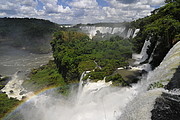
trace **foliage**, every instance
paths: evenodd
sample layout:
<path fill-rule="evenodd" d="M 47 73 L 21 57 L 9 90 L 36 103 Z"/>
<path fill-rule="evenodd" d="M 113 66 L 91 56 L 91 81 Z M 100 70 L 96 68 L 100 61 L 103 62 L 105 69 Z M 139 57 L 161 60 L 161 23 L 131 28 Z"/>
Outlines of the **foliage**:
<path fill-rule="evenodd" d="M 32 71 L 29 76 L 31 78 L 28 80 L 24 81 L 22 85 L 28 90 L 31 90 L 36 91 L 41 90 L 47 87 L 62 86 L 66 86 L 66 83 L 65 83 L 63 78 L 62 78 L 61 74 L 59 74 L 57 69 L 56 66 L 53 61 L 51 61 L 46 65 L 44 65 L 37 69 L 32 70 Z"/>
<path fill-rule="evenodd" d="M 79 73 L 83 73 L 84 71 L 88 71 L 93 70 L 96 66 L 96 65 L 93 60 L 89 60 L 85 61 L 81 61 L 78 66 L 78 71 Z"/>
<path fill-rule="evenodd" d="M 112 81 L 114 86 L 128 86 L 128 83 L 124 80 L 120 74 L 114 74 L 116 75 L 109 76 L 105 79 L 106 81 L 107 82 Z"/>
<path fill-rule="evenodd" d="M 125 62 L 130 56 L 131 58 L 131 52 L 132 44 L 128 41 L 130 40 L 125 40 L 117 36 L 113 37 L 109 40 L 104 40 L 96 41 L 90 40 L 88 36 L 82 33 L 75 32 L 69 31 L 60 31 L 55 33 L 52 41 L 51 42 L 53 53 L 54 59 L 55 57 L 55 62 L 59 71 L 63 76 L 63 78 L 67 81 L 71 81 L 79 79 L 79 78 L 83 71 L 92 71 L 87 76 L 91 75 L 91 79 L 102 79 L 104 76 L 111 75 L 116 68 L 119 67 L 127 65 L 127 62 Z M 102 69 L 97 70 L 98 66 L 102 67 L 100 68 Z"/>
<path fill-rule="evenodd" d="M 175 2 L 180 2 L 179 0 L 165 0 L 166 3 Z"/>
<path fill-rule="evenodd" d="M 4 76 L 6 77 L 2 77 L 0 74 L 0 90 L 7 84 L 10 79 L 10 77 Z"/>
<path fill-rule="evenodd" d="M 17 106 L 20 102 L 18 100 L 11 98 L 9 99 L 5 93 L 0 93 L 0 118 L 4 117 L 4 115 L 10 111 L 13 107 Z"/>
<path fill-rule="evenodd" d="M 151 84 L 150 84 L 148 88 L 148 90 L 151 90 L 157 88 L 164 88 L 164 85 L 160 82 L 155 82 Z"/>
<path fill-rule="evenodd" d="M 179 37 L 178 36 L 180 32 L 180 1 L 178 0 L 166 0 L 166 1 L 168 4 L 153 11 L 152 10 L 152 15 L 149 16 L 138 20 L 131 23 L 137 28 L 140 28 L 140 31 L 134 39 L 133 41 L 135 49 L 134 47 L 134 49 L 135 51 L 140 52 L 141 49 L 145 40 L 149 40 L 151 41 L 151 45 L 146 53 L 151 54 L 156 44 L 158 43 L 157 48 L 155 51 L 153 59 L 151 63 L 153 66 L 154 67 L 158 66 L 171 47 L 178 41 L 179 41 Z"/>

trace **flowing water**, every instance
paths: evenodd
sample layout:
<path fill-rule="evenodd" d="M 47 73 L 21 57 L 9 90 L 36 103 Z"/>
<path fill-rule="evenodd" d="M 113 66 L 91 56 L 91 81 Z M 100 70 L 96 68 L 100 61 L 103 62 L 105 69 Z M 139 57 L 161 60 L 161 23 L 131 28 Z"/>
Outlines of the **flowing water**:
<path fill-rule="evenodd" d="M 134 29 L 129 29 L 127 33 L 127 36 L 125 37 L 130 38 L 132 36 L 134 31 L 132 30 Z"/>
<path fill-rule="evenodd" d="M 105 80 L 94 82 L 88 82 L 83 85 L 82 79 L 85 74 L 84 72 L 81 78 L 78 92 L 73 89 L 70 95 L 66 98 L 60 95 L 54 95 L 53 91 L 50 92 L 46 91 L 41 94 L 35 96 L 19 107 L 17 109 L 19 115 L 25 120 L 150 120 L 151 115 L 151 111 L 153 108 L 154 102 L 157 97 L 161 95 L 162 91 L 166 91 L 163 88 L 159 89 L 147 90 L 150 84 L 159 81 L 163 82 L 163 84 L 166 84 L 168 79 L 172 78 L 173 74 L 180 63 L 180 42 L 178 42 L 169 52 L 166 56 L 162 62 L 159 67 L 157 67 L 154 71 L 150 71 L 147 76 L 144 76 L 137 84 L 133 84 L 132 87 L 112 87 L 110 82 L 106 83 Z M 11 116 L 9 116 L 4 120 L 10 120 Z"/>
<path fill-rule="evenodd" d="M 138 84 L 141 86 L 138 91 L 138 95 L 136 96 L 134 100 L 129 103 L 128 104 L 123 112 L 123 114 L 120 118 L 119 120 L 151 120 L 151 112 L 149 112 L 153 109 L 153 105 L 155 104 L 155 99 L 160 96 L 162 92 L 169 92 L 167 91 L 166 91 L 162 88 L 160 88 L 152 90 L 147 91 L 148 88 L 150 84 L 156 82 L 160 82 L 165 85 L 169 82 L 167 81 L 170 80 L 175 72 L 175 70 L 180 64 L 180 42 L 177 43 L 177 44 L 173 46 L 159 66 L 154 70 L 149 72 L 146 78 L 141 80 Z"/>
<path fill-rule="evenodd" d="M 136 29 L 134 32 L 133 36 L 132 37 L 132 38 L 136 37 L 137 33 L 141 30 L 140 29 Z"/>
<path fill-rule="evenodd" d="M 87 33 L 91 39 L 97 34 L 97 30 L 98 31 L 103 34 L 107 34 L 107 33 L 111 34 L 115 34 L 125 38 L 130 38 L 128 37 L 133 36 L 133 32 L 135 32 L 131 29 L 129 29 L 126 31 L 127 28 L 125 26 L 117 27 L 103 27 L 89 26 L 81 26 L 80 28 L 83 32 L 84 30 L 86 34 Z M 136 33 L 138 32 L 137 30 Z"/>
<path fill-rule="evenodd" d="M 136 64 L 136 67 L 130 67 L 133 69 L 140 70 L 144 70 L 148 72 L 149 71 L 151 71 L 151 67 L 149 63 L 149 62 L 145 64 L 139 64 L 145 61 L 148 57 L 148 56 L 147 52 L 148 48 L 151 44 L 150 40 L 145 40 L 144 44 L 141 50 L 140 54 L 133 53 L 135 54 L 132 55 L 132 59 L 136 60 L 134 63 L 135 66 Z"/>
<path fill-rule="evenodd" d="M 6 93 L 8 96 L 9 97 L 16 98 L 19 100 L 21 100 L 23 96 L 30 94 L 31 93 L 27 93 L 21 85 L 26 78 L 26 76 L 31 70 L 31 69 L 39 67 L 40 65 L 47 64 L 47 63 L 51 58 L 52 60 L 52 53 L 46 54 L 37 54 L 31 53 L 22 49 L 18 49 L 10 46 L 4 45 L 0 45 L 0 75 L 6 76 L 10 76 L 11 78 L 11 79 L 7 84 L 1 91 Z"/>
<path fill-rule="evenodd" d="M 0 45 L 0 74 L 3 75 L 12 75 L 18 71 L 25 71 L 30 70 L 35 67 L 37 67 L 43 64 L 46 64 L 51 58 L 52 60 L 52 53 L 46 54 L 37 54 L 31 53 L 22 49 L 18 49 L 13 47 L 4 45 Z"/>

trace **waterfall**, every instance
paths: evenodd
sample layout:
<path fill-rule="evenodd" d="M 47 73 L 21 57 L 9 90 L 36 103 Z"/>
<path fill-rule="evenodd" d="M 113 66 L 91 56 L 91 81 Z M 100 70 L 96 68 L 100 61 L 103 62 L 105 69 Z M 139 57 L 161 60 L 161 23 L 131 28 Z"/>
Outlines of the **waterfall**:
<path fill-rule="evenodd" d="M 96 64 L 96 68 L 102 69 L 102 67 L 98 65 L 99 64 L 95 61 L 93 62 Z"/>
<path fill-rule="evenodd" d="M 142 80 L 140 80 L 137 84 L 133 84 L 132 87 L 111 87 L 112 82 L 106 83 L 104 79 L 96 82 L 88 82 L 83 85 L 83 78 L 87 72 L 83 72 L 81 76 L 79 85 L 78 92 L 73 91 L 66 99 L 60 95 L 59 95 L 52 90 L 49 92 L 47 91 L 42 94 L 35 96 L 18 109 L 18 114 L 26 120 L 60 120 L 150 120 L 151 116 L 151 112 L 150 112 L 153 108 L 154 103 L 155 99 L 165 91 L 163 88 L 156 88 L 152 90 L 147 90 L 150 84 L 159 81 L 166 85 L 168 79 L 171 79 L 175 70 L 180 64 L 180 42 L 178 42 L 169 52 L 159 66 L 154 70 L 149 72 L 147 76 L 143 76 Z"/>
<path fill-rule="evenodd" d="M 79 100 L 82 92 L 83 86 L 83 79 L 86 75 L 86 74 L 90 72 L 91 71 L 84 71 L 81 76 L 80 79 L 78 88 L 77 97 L 77 103 Z"/>
<path fill-rule="evenodd" d="M 119 33 L 123 33 L 123 31 L 127 28 L 123 27 L 118 27 L 120 28 L 116 27 L 114 28 L 113 29 L 112 34 Z"/>
<path fill-rule="evenodd" d="M 147 50 L 148 48 L 151 44 L 150 40 L 146 40 L 140 54 L 142 57 L 140 61 L 140 62 L 144 62 L 148 57 Z"/>
<path fill-rule="evenodd" d="M 125 37 L 130 38 L 132 36 L 133 30 L 130 28 L 127 33 L 127 36 Z"/>
<path fill-rule="evenodd" d="M 17 110 L 19 110 L 19 114 L 22 115 L 23 119 L 28 120 L 32 120 L 32 119 L 36 120 L 40 119 L 47 120 L 117 120 L 128 102 L 131 101 L 136 94 L 136 86 L 124 88 L 116 87 L 111 87 L 112 82 L 110 82 L 106 83 L 104 79 L 96 82 L 89 82 L 83 86 L 81 94 L 79 97 L 78 102 L 76 100 L 76 95 L 78 94 L 68 96 L 68 99 L 64 99 L 62 96 L 58 96 L 55 94 L 56 96 L 52 96 L 53 93 L 49 93 L 47 92 L 43 94 L 38 95 L 34 97 L 30 100 L 23 106 L 22 106 Z"/>
<path fill-rule="evenodd" d="M 134 63 L 135 67 L 130 66 L 131 69 L 136 70 L 144 70 L 148 72 L 149 71 L 151 71 L 151 65 L 150 65 L 148 61 L 148 63 L 140 64 L 141 63 L 145 61 L 148 57 L 147 50 L 148 48 L 151 44 L 150 40 L 145 40 L 144 44 L 141 50 L 140 54 L 135 54 L 137 53 L 132 54 L 132 59 L 136 60 L 135 61 Z M 154 48 L 153 52 L 155 50 Z M 153 56 L 152 53 L 151 55 Z"/>
<path fill-rule="evenodd" d="M 133 56 L 133 60 L 134 59 L 137 61 L 133 64 L 140 64 L 140 63 L 145 61 L 148 57 L 147 50 L 150 45 L 151 45 L 150 38 L 149 40 L 145 40 L 144 44 L 141 50 L 140 54 L 135 54 L 131 55 Z"/>
<path fill-rule="evenodd" d="M 86 73 L 86 71 L 84 71 L 81 76 L 80 79 L 79 83 L 78 92 L 81 92 L 82 91 L 83 79 L 85 77 Z"/>
<path fill-rule="evenodd" d="M 108 34 L 106 33 L 113 34 L 117 34 L 115 35 L 119 34 L 117 35 L 128 38 L 131 36 L 132 36 L 133 32 L 132 28 L 131 30 L 130 28 L 127 33 L 124 33 L 126 29 L 126 28 L 125 26 L 117 27 L 105 27 L 101 26 L 103 27 L 89 26 L 80 26 L 80 28 L 83 32 L 84 30 L 86 34 L 87 33 L 91 39 L 96 35 L 97 31 L 98 31 L 103 34 Z"/>
<path fill-rule="evenodd" d="M 149 64 L 153 59 L 153 56 L 156 49 L 159 44 L 159 42 L 157 42 L 154 48 L 148 61 Z"/>
<path fill-rule="evenodd" d="M 132 37 L 132 38 L 136 37 L 137 33 L 141 30 L 140 29 L 136 29 L 134 32 L 133 36 Z"/>
<path fill-rule="evenodd" d="M 143 79 L 137 84 L 140 85 L 139 89 L 137 89 L 138 94 L 135 98 L 135 99 L 130 102 L 126 107 L 127 108 L 123 111 L 123 115 L 122 115 L 119 120 L 151 120 L 151 113 L 150 111 L 152 110 L 155 103 L 155 99 L 161 95 L 163 91 L 164 92 L 168 92 L 162 88 L 158 88 L 151 90 L 147 91 L 149 85 L 155 82 L 160 82 L 165 85 L 169 82 L 167 81 L 172 78 L 176 68 L 180 65 L 180 42 L 177 43 L 177 44 L 173 46 L 161 63 L 155 70 L 149 72 L 146 78 Z"/>

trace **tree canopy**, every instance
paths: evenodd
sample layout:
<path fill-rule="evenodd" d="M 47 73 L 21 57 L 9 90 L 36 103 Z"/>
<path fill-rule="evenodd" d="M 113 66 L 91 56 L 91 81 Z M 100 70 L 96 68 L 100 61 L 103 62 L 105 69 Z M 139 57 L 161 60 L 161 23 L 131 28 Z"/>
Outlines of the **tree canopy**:
<path fill-rule="evenodd" d="M 125 40 L 117 36 L 113 37 L 109 40 L 104 40 L 96 41 L 90 40 L 88 36 L 86 34 L 82 33 L 75 32 L 69 31 L 59 31 L 54 34 L 54 38 L 51 42 L 53 53 L 54 59 L 55 57 L 55 62 L 59 70 L 59 71 L 67 81 L 75 80 L 79 79 L 79 78 L 83 71 L 87 71 L 88 70 L 93 72 L 89 73 L 90 77 L 91 75 L 91 79 L 103 79 L 103 77 L 110 75 L 119 67 L 124 66 L 128 64 L 126 61 L 131 56 L 132 48 L 132 44 L 128 41 L 130 40 Z"/>
<path fill-rule="evenodd" d="M 151 63 L 153 66 L 154 67 L 158 66 L 163 59 L 164 57 L 170 49 L 176 42 L 180 40 L 179 38 L 180 34 L 180 1 L 178 0 L 166 0 L 166 5 L 159 8 L 153 11 L 152 10 L 152 15 L 149 16 L 138 20 L 131 23 L 137 28 L 140 28 L 140 31 L 135 38 L 133 42 L 135 47 L 134 49 L 138 52 L 140 52 L 141 49 L 145 40 L 149 40 L 151 41 L 151 45 L 148 50 L 148 54 L 151 54 L 155 46 L 157 45 L 153 59 L 153 60 Z"/>

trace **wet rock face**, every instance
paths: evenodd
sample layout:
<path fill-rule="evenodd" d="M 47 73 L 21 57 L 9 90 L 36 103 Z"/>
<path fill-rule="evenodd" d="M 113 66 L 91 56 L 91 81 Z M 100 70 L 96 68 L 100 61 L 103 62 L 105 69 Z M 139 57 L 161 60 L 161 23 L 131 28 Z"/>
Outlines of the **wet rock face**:
<path fill-rule="evenodd" d="M 173 95 L 165 93 L 163 93 L 162 96 L 156 99 L 156 104 L 155 102 L 154 109 L 150 112 L 152 112 L 152 116 L 151 119 L 154 120 L 180 120 L 180 95 Z"/>
<path fill-rule="evenodd" d="M 179 66 L 176 71 L 173 77 L 166 87 L 164 88 L 170 90 L 176 89 L 180 89 L 180 66 Z"/>
<path fill-rule="evenodd" d="M 171 94 L 165 93 L 164 93 L 160 96 L 162 97 L 157 98 L 155 102 L 154 109 L 151 111 L 152 115 L 151 119 L 154 120 L 180 120 L 180 95 Z M 169 82 L 167 86 L 165 86 L 165 89 L 170 90 L 176 89 L 180 89 L 180 66 L 179 66 L 176 71 L 173 77 L 170 82 Z"/>
<path fill-rule="evenodd" d="M 152 69 L 156 68 L 158 65 L 159 67 L 159 65 L 163 60 L 163 59 L 171 48 L 173 46 L 169 47 L 163 47 L 166 46 L 166 44 L 165 46 L 163 42 L 158 45 L 157 46 L 154 52 L 153 58 L 151 62 L 150 63 L 152 67 Z M 155 48 L 154 47 L 152 42 L 152 46 L 148 49 L 151 49 L 149 51 L 153 48 L 151 47 Z M 149 55 L 150 57 L 150 54 Z"/>
<path fill-rule="evenodd" d="M 9 82 L 10 78 L 11 77 L 4 77 L 0 75 L 0 90 Z"/>

